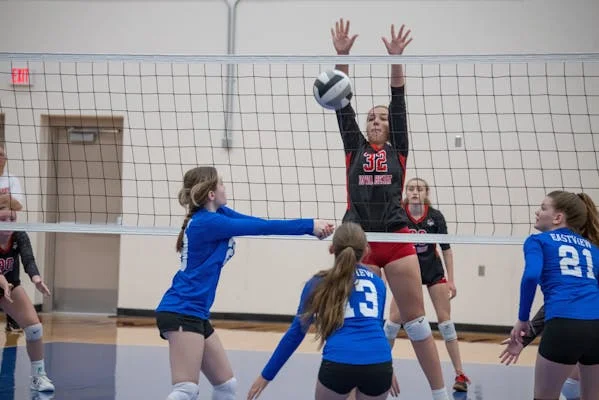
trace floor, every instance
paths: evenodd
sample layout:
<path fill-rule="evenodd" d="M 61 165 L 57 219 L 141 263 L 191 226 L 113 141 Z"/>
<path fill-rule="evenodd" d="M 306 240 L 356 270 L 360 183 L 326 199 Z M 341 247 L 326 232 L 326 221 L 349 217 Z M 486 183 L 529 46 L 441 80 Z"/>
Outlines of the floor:
<path fill-rule="evenodd" d="M 40 396 L 28 390 L 30 367 L 22 335 L 0 333 L 0 340 L 4 345 L 1 355 L 0 386 L 0 400 L 47 399 L 109 400 L 150 399 L 164 400 L 170 390 L 170 377 L 166 342 L 159 338 L 152 318 L 113 318 L 106 316 L 93 316 L 54 314 L 42 315 L 46 348 L 46 368 L 57 389 L 55 395 Z M 507 367 L 498 363 L 501 335 L 460 333 L 460 347 L 466 372 L 473 381 L 468 394 L 454 394 L 455 399 L 497 400 L 501 399 L 524 400 L 532 398 L 533 365 L 536 354 L 536 345 L 522 353 L 518 365 Z M 214 321 L 214 326 L 228 353 L 238 381 L 238 399 L 244 399 L 251 384 L 260 372 L 287 326 L 283 324 Z M 320 359 L 320 355 L 312 336 L 308 335 L 297 352 L 263 393 L 260 399 L 312 399 Z M 405 338 L 399 338 L 393 352 L 395 365 L 401 389 L 400 399 L 430 399 L 430 393 L 425 379 L 416 360 L 410 344 Z M 448 388 L 452 384 L 453 372 L 443 341 L 437 340 Z M 210 399 L 210 385 L 202 377 L 199 399 Z"/>

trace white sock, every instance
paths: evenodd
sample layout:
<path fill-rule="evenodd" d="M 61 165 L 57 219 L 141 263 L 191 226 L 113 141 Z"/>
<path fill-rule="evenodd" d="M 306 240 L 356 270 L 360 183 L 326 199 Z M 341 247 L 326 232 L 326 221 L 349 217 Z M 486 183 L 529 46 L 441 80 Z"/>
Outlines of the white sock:
<path fill-rule="evenodd" d="M 46 375 L 44 360 L 42 359 L 40 360 L 31 362 L 31 375 L 35 377 L 40 376 Z"/>
<path fill-rule="evenodd" d="M 432 399 L 435 400 L 449 400 L 449 397 L 447 391 L 445 387 L 443 387 L 443 388 L 435 390 L 432 390 Z"/>

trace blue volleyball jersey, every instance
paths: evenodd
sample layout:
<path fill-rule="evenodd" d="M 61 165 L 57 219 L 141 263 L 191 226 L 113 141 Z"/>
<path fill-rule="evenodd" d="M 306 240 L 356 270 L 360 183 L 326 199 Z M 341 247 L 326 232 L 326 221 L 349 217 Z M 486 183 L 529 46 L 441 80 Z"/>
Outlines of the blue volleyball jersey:
<path fill-rule="evenodd" d="M 546 321 L 557 317 L 573 319 L 590 320 L 599 319 L 599 284 L 597 278 L 599 274 L 599 248 L 583 237 L 567 228 L 559 229 L 529 236 L 524 245 L 525 267 L 521 283 L 519 318 L 522 322 L 528 320 L 537 285 L 539 283 L 544 296 L 545 316 Z"/>
<path fill-rule="evenodd" d="M 386 296 L 386 288 L 382 279 L 363 266 L 357 266 L 355 274 L 355 284 L 346 306 L 344 323 L 341 328 L 332 333 L 327 339 L 323 351 L 323 359 L 329 361 L 348 364 L 361 365 L 373 364 L 392 361 L 391 350 L 383 329 L 383 318 Z M 312 322 L 311 320 L 303 322 L 300 317 L 304 312 L 306 302 L 310 295 L 322 278 L 314 277 L 304 286 L 296 316 L 262 372 L 262 376 L 268 380 L 272 380 L 302 342 Z"/>
<path fill-rule="evenodd" d="M 279 220 L 267 220 L 241 214 L 227 207 L 221 207 L 215 212 L 202 209 L 193 214 L 185 230 L 180 258 L 180 269 L 174 276 L 171 287 L 167 290 L 156 310 L 158 312 L 164 311 L 193 316 L 204 319 L 209 318 L 222 268 L 235 252 L 234 236 L 261 235 L 292 235 L 313 234 L 313 219 Z"/>

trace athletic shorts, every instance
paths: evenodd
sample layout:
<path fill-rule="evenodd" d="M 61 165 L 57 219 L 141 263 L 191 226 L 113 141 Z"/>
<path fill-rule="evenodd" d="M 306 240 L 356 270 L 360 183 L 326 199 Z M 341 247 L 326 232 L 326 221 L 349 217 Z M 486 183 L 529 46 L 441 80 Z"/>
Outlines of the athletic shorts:
<path fill-rule="evenodd" d="M 545 358 L 551 361 L 562 364 L 573 365 L 579 362 L 584 365 L 595 365 L 599 364 L 599 320 L 581 320 L 562 318 L 553 318 L 546 321 L 538 351 Z"/>
<path fill-rule="evenodd" d="M 424 271 L 421 269 L 422 284 L 428 287 L 443 283 L 448 283 L 446 278 L 443 270 L 439 271 Z"/>
<path fill-rule="evenodd" d="M 209 321 L 201 318 L 169 312 L 157 312 L 156 315 L 157 326 L 160 333 L 160 337 L 166 340 L 168 332 L 177 331 L 193 332 L 202 335 L 206 339 L 214 333 L 214 329 Z"/>
<path fill-rule="evenodd" d="M 358 365 L 338 363 L 326 360 L 322 360 L 318 375 L 318 379 L 321 384 L 327 388 L 339 394 L 348 394 L 353 388 L 357 388 L 360 392 L 368 396 L 379 396 L 390 390 L 392 381 L 393 371 L 392 361 L 376 364 Z"/>
<path fill-rule="evenodd" d="M 384 242 L 369 242 L 370 250 L 364 258 L 362 263 L 377 266 L 381 269 L 391 262 L 398 260 L 411 255 L 417 255 L 415 247 L 412 243 Z M 410 233 L 409 228 L 405 227 L 395 233 Z"/>

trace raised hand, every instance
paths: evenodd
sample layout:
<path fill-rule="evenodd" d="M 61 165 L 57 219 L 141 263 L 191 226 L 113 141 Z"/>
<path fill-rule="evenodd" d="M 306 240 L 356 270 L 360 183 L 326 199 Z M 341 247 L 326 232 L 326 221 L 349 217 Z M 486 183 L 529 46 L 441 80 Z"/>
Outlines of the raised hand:
<path fill-rule="evenodd" d="M 334 47 L 338 55 L 348 55 L 358 35 L 349 36 L 349 28 L 350 22 L 348 21 L 344 24 L 343 18 L 339 18 L 341 19 L 335 23 L 335 28 L 331 28 L 331 34 L 333 42 Z"/>
<path fill-rule="evenodd" d="M 390 40 L 384 37 L 382 39 L 387 49 L 389 55 L 401 55 L 405 49 L 412 40 L 409 36 L 410 36 L 411 30 L 408 29 L 404 34 L 405 25 L 402 24 L 398 34 L 395 36 L 395 26 L 391 24 L 391 36 Z"/>

